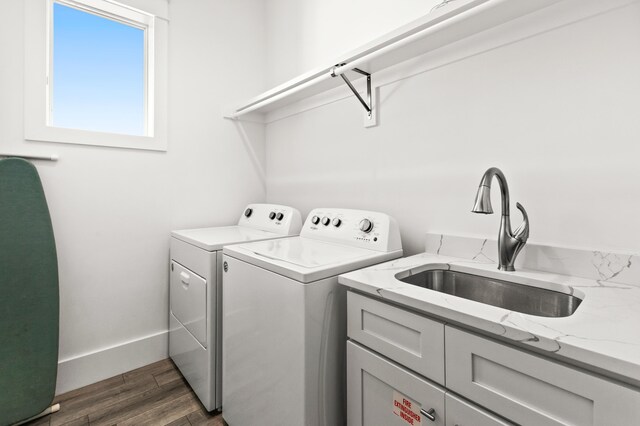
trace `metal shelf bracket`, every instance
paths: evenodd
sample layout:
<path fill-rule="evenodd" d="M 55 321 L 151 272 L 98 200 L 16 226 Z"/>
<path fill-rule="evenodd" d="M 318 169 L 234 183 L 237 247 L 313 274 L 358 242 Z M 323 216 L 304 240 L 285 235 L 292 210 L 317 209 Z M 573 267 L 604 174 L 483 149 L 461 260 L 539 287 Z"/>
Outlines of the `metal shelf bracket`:
<path fill-rule="evenodd" d="M 367 88 L 367 101 L 365 101 L 358 91 L 355 88 L 344 72 L 337 72 L 338 69 L 347 65 L 343 63 L 344 64 L 339 64 L 333 67 L 331 72 L 331 76 L 334 77 L 340 76 L 360 102 L 365 109 L 367 113 L 368 118 L 371 119 L 372 117 L 373 106 L 372 102 L 371 79 L 371 74 L 362 70 L 358 68 L 353 68 L 352 71 L 356 72 L 365 76 L 366 76 Z"/>

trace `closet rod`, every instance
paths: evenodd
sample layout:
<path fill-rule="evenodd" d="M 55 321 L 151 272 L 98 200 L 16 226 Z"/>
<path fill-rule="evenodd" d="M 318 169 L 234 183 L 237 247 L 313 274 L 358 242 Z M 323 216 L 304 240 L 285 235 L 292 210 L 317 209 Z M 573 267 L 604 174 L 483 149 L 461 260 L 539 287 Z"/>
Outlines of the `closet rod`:
<path fill-rule="evenodd" d="M 448 12 L 444 12 L 426 24 L 411 29 L 390 39 L 351 58 L 338 66 L 334 67 L 331 71 L 332 76 L 336 76 L 353 69 L 362 67 L 367 68 L 377 59 L 407 46 L 420 40 L 428 38 L 431 34 L 436 33 L 444 27 L 451 26 L 459 26 L 464 25 L 464 21 L 487 12 L 493 8 L 497 8 L 500 5 L 510 2 L 512 0 L 474 0 Z M 442 2 L 438 7 L 443 6 Z"/>
<path fill-rule="evenodd" d="M 330 80 L 332 77 L 330 73 L 331 69 L 327 69 L 299 82 L 292 86 L 284 88 L 261 98 L 237 110 L 228 117 L 235 119 L 242 115 L 253 111 L 259 109 L 264 106 L 277 101 L 288 97 L 294 94 L 317 84 L 325 80 Z"/>
<path fill-rule="evenodd" d="M 437 16 L 415 27 L 405 29 L 384 40 L 379 40 L 359 51 L 351 53 L 348 57 L 338 62 L 341 66 L 334 66 L 320 70 L 306 76 L 300 80 L 285 84 L 263 94 L 231 113 L 226 117 L 235 119 L 244 114 L 258 110 L 266 106 L 290 97 L 311 87 L 319 85 L 327 80 L 340 75 L 355 68 L 368 69 L 372 73 L 379 70 L 378 65 L 371 67 L 378 59 L 404 48 L 410 50 L 411 44 L 418 43 L 447 26 L 461 26 L 467 20 L 478 16 L 482 24 L 482 16 L 494 8 L 507 4 L 511 5 L 518 3 L 511 0 L 470 0 L 455 9 L 438 11 Z"/>
<path fill-rule="evenodd" d="M 58 161 L 59 158 L 57 154 L 45 155 L 18 154 L 6 153 L 0 153 L 0 158 L 4 157 L 7 158 L 11 157 L 12 158 L 20 158 L 30 160 L 39 160 L 54 161 Z"/>

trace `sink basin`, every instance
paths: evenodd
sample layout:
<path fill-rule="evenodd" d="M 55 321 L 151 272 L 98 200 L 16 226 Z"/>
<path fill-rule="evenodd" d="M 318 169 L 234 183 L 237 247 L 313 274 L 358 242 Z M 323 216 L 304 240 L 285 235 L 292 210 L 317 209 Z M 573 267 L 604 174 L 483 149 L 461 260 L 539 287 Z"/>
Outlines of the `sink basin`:
<path fill-rule="evenodd" d="M 429 269 L 409 275 L 410 271 L 398 274 L 396 278 L 403 282 L 436 291 L 509 310 L 531 315 L 545 317 L 567 317 L 574 313 L 582 301 L 580 298 L 560 292 L 502 280 L 494 279 L 446 269 Z"/>

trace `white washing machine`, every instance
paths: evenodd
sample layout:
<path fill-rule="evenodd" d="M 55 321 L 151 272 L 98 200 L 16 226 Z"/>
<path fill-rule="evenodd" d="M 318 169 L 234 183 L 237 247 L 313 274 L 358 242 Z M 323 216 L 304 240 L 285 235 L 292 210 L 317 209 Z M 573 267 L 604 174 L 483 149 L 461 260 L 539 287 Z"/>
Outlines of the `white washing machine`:
<path fill-rule="evenodd" d="M 403 256 L 397 222 L 386 214 L 355 210 L 325 208 L 312 210 L 298 237 L 224 247 L 223 303 L 223 418 L 232 426 L 274 425 L 311 426 L 338 426 L 346 423 L 345 396 L 346 289 L 338 284 L 337 275 Z"/>
<path fill-rule="evenodd" d="M 172 231 L 171 238 L 169 336 L 169 354 L 208 411 L 221 408 L 221 340 L 222 247 L 228 244 L 241 243 L 249 241 L 270 240 L 299 234 L 302 222 L 299 211 L 290 207 L 265 204 L 251 204 L 245 209 L 236 226 L 219 227 Z"/>

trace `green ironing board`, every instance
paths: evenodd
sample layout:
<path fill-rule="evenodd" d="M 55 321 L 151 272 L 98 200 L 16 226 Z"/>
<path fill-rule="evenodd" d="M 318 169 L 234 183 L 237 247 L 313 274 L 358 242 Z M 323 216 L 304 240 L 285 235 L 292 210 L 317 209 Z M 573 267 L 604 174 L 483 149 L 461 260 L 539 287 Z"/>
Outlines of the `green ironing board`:
<path fill-rule="evenodd" d="M 11 158 L 0 160 L 0 425 L 12 424 L 38 414 L 49 407 L 54 397 L 58 362 L 59 298 L 57 258 L 54 236 L 49 211 L 38 172 L 32 164 L 22 159 Z"/>

